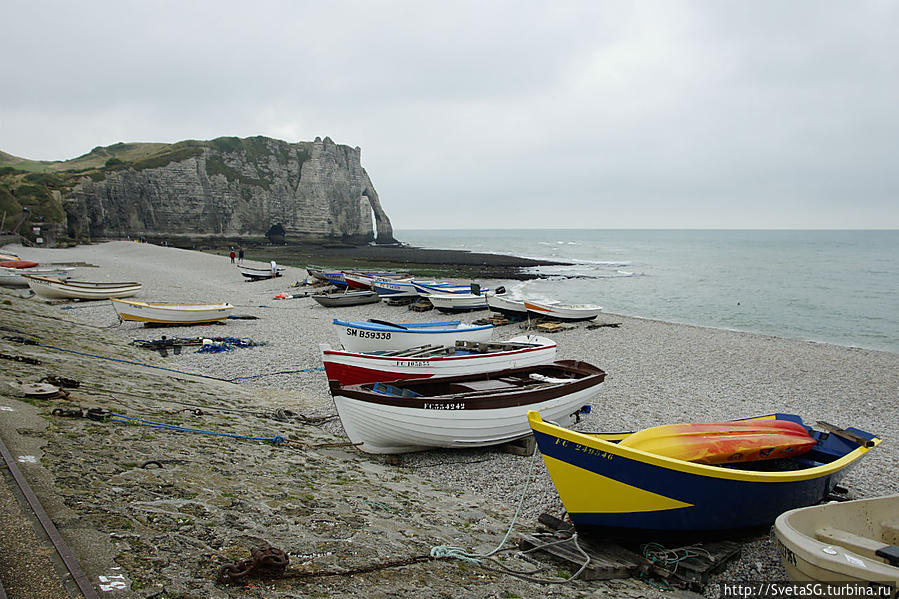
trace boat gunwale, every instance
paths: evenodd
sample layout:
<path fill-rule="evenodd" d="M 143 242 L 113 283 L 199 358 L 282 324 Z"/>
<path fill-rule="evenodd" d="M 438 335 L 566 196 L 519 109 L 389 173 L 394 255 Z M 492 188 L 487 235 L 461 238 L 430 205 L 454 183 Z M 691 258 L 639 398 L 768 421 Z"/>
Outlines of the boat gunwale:
<path fill-rule="evenodd" d="M 84 281 L 62 280 L 57 278 L 21 273 L 22 277 L 39 281 L 49 285 L 58 285 L 76 288 L 86 290 L 96 290 L 107 291 L 114 288 L 142 287 L 144 285 L 140 282 L 96 282 Z"/>
<path fill-rule="evenodd" d="M 322 350 L 324 355 L 345 356 L 349 357 L 390 361 L 415 362 L 419 362 L 426 363 L 436 361 L 446 361 L 463 360 L 487 357 L 502 357 L 558 348 L 557 343 L 553 342 L 551 344 L 539 345 L 514 349 L 483 353 L 469 354 L 457 356 L 450 356 L 446 355 L 440 356 L 425 356 L 421 357 L 413 356 L 408 357 L 396 356 L 376 355 L 364 352 L 353 352 L 348 350 L 334 349 Z"/>
<path fill-rule="evenodd" d="M 128 305 L 135 307 L 161 310 L 175 312 L 194 312 L 214 310 L 234 309 L 234 306 L 226 302 L 217 304 L 200 304 L 178 303 L 154 303 L 120 299 L 116 298 L 109 298 L 110 301 Z"/>
<path fill-rule="evenodd" d="M 543 434 L 587 447 L 600 452 L 670 470 L 705 477 L 739 481 L 780 483 L 805 481 L 823 477 L 840 471 L 859 459 L 868 451 L 879 445 L 883 441 L 880 437 L 872 436 L 872 447 L 860 446 L 831 462 L 817 466 L 797 470 L 773 472 L 763 472 L 695 463 L 662 456 L 610 442 L 608 438 L 623 438 L 632 433 L 610 433 L 588 434 L 563 428 L 542 420 L 540 414 L 535 411 L 528 411 L 528 419 L 532 429 Z M 776 419 L 776 414 L 755 417 L 755 419 Z M 544 458 L 551 458 L 561 462 L 565 461 L 543 452 Z"/>
<path fill-rule="evenodd" d="M 377 323 L 350 321 L 344 321 L 334 317 L 332 324 L 339 326 L 364 330 L 397 333 L 430 334 L 462 333 L 483 330 L 494 327 L 494 325 L 465 325 L 460 321 L 449 321 L 434 323 L 395 323 L 401 326 L 390 326 Z"/>
<path fill-rule="evenodd" d="M 552 383 L 543 387 L 512 387 L 479 391 L 473 390 L 450 394 L 417 396 L 413 397 L 384 395 L 375 391 L 361 388 L 367 385 L 372 386 L 376 383 L 344 385 L 335 380 L 329 380 L 329 391 L 333 397 L 338 396 L 366 403 L 429 411 L 434 409 L 425 406 L 470 402 L 471 406 L 446 411 L 468 411 L 525 406 L 563 397 L 598 386 L 605 380 L 606 372 L 590 363 L 571 360 L 561 360 L 548 364 L 543 364 L 468 375 L 457 375 L 398 380 L 384 382 L 415 387 L 421 385 L 445 384 L 481 379 L 498 378 L 544 367 L 552 367 L 586 374 L 581 378 Z"/>

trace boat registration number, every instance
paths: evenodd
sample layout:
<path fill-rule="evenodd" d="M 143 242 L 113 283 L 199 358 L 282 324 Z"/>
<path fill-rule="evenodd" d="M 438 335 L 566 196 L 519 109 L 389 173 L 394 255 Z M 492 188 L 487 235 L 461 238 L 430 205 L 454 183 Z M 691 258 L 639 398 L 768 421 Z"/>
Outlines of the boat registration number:
<path fill-rule="evenodd" d="M 431 410 L 465 410 L 465 405 L 464 401 L 459 403 L 425 403 L 423 406 L 424 409 Z"/>
<path fill-rule="evenodd" d="M 360 338 L 377 339 L 391 339 L 391 333 L 389 332 L 369 331 L 365 330 L 359 330 L 351 328 L 347 328 L 347 336 L 356 336 Z"/>

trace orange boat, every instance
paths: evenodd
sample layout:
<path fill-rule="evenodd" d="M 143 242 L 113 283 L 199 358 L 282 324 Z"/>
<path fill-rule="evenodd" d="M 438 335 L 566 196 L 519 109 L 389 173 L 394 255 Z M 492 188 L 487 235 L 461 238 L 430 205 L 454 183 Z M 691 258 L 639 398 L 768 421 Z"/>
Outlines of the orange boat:
<path fill-rule="evenodd" d="M 724 422 L 671 424 L 648 428 L 633 434 L 621 441 L 620 445 L 658 455 L 700 464 L 717 464 L 736 463 L 798 456 L 811 450 L 817 444 L 805 427 L 796 422 L 785 420 L 748 420 Z"/>
<path fill-rule="evenodd" d="M 7 268 L 23 269 L 24 268 L 32 268 L 37 266 L 40 264 L 38 262 L 22 260 L 9 260 L 0 262 L 0 267 Z"/>

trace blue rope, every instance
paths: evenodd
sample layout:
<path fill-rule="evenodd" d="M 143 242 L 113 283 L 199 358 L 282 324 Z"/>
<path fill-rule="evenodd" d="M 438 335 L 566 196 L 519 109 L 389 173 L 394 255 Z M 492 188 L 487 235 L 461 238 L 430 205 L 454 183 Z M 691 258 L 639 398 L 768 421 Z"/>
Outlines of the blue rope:
<path fill-rule="evenodd" d="M 115 422 L 126 424 L 135 424 L 155 428 L 159 428 L 176 431 L 227 437 L 246 440 L 257 440 L 270 442 L 277 446 L 287 442 L 280 434 L 273 437 L 266 437 L 248 436 L 231 433 L 226 433 L 179 426 L 132 417 L 127 416 L 111 412 L 109 420 Z"/>

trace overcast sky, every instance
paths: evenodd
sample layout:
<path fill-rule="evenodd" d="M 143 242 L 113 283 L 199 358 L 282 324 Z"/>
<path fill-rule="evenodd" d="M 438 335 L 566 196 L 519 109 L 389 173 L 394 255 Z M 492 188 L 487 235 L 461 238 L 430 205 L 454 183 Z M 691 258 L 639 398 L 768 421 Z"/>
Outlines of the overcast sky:
<path fill-rule="evenodd" d="M 173 142 L 185 139 L 264 135 L 294 142 L 328 136 L 338 143 L 362 147 L 362 161 L 395 228 L 899 228 L 899 2 L 846 0 L 842 2 L 778 0 L 504 2 L 360 1 L 116 1 L 60 2 L 5 1 L 0 51 L 5 58 L 0 93 L 0 150 L 28 159 L 64 160 L 119 141 Z"/>

